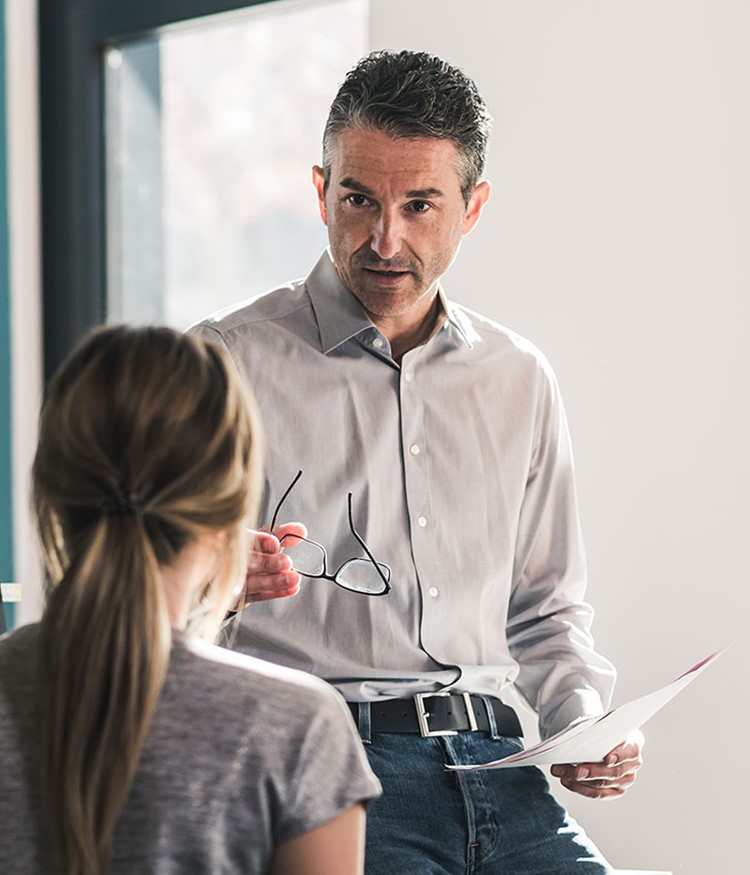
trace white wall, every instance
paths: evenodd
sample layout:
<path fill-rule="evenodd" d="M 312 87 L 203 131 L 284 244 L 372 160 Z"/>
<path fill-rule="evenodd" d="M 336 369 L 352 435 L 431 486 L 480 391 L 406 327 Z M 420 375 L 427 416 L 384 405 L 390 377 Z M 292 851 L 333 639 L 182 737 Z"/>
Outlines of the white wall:
<path fill-rule="evenodd" d="M 619 867 L 672 869 L 676 875 L 729 875 L 747 872 L 745 832 L 748 812 L 742 753 L 750 733 L 747 691 L 750 515 L 750 373 L 744 348 L 750 322 L 750 51 L 750 3 L 736 0 L 372 0 L 372 46 L 429 50 L 459 65 L 475 78 L 496 120 L 488 174 L 493 184 L 493 199 L 445 282 L 450 295 L 529 336 L 549 354 L 562 385 L 575 444 L 580 500 L 590 562 L 590 598 L 597 608 L 597 644 L 620 668 L 615 705 L 668 681 L 712 650 L 739 639 L 715 666 L 647 725 L 646 765 L 629 796 L 610 805 L 557 793 Z"/>
<path fill-rule="evenodd" d="M 42 396 L 42 347 L 40 225 L 38 86 L 37 53 L 37 4 L 21 0 L 5 0 L 6 32 L 9 232 L 11 310 L 13 497 L 13 516 L 15 580 L 21 584 L 21 603 L 16 607 L 16 625 L 38 619 L 41 612 L 43 579 L 38 547 L 30 516 L 30 470 L 36 445 L 38 413 Z"/>

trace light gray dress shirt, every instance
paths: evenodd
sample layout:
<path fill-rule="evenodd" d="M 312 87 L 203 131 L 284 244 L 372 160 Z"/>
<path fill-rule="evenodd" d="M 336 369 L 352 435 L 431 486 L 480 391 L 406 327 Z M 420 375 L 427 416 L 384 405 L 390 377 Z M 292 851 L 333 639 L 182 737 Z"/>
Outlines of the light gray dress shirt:
<path fill-rule="evenodd" d="M 531 343 L 500 325 L 448 300 L 440 289 L 443 317 L 429 341 L 405 354 L 400 367 L 391 358 L 389 342 L 339 280 L 328 254 L 324 254 L 309 277 L 217 314 L 190 330 L 225 345 L 258 399 L 268 438 L 264 524 L 299 468 L 304 473 L 285 502 L 279 522 L 304 521 L 312 538 L 325 546 L 333 571 L 349 558 L 364 556 L 347 523 L 347 492 L 352 491 L 355 525 L 378 560 L 392 567 L 391 593 L 374 598 L 345 591 L 328 580 L 304 579 L 298 596 L 251 605 L 242 618 L 235 646 L 254 655 L 311 672 L 331 682 L 351 701 L 403 696 L 445 688 L 497 696 L 512 682 L 538 713 L 543 738 L 585 715 L 599 714 L 607 707 L 614 680 L 614 667 L 594 650 L 590 630 L 592 610 L 584 600 L 586 571 L 576 501 L 570 440 L 559 390 L 548 362 Z"/>

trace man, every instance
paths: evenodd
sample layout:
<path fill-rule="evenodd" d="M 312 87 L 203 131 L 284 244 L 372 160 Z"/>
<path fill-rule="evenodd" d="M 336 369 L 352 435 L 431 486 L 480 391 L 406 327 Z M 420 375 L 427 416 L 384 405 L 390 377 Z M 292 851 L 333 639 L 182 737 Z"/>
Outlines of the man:
<path fill-rule="evenodd" d="M 609 873 L 609 865 L 553 799 L 543 774 L 532 768 L 450 774 L 444 764 L 495 760 L 520 748 L 518 718 L 498 697 L 512 682 L 537 711 L 543 737 L 607 707 L 615 675 L 611 665 L 594 651 L 589 629 L 593 612 L 583 600 L 585 574 L 566 421 L 554 376 L 544 357 L 526 340 L 447 299 L 440 281 L 488 201 L 491 186 L 482 177 L 491 118 L 473 82 L 458 70 L 428 54 L 376 52 L 351 71 L 334 100 L 325 131 L 322 166 L 313 168 L 313 180 L 331 245 L 307 278 L 207 320 L 194 330 L 227 346 L 258 398 L 268 434 L 265 522 L 275 534 L 260 534 L 251 557 L 245 597 L 256 604 L 242 616 L 234 646 L 271 660 L 313 672 L 336 686 L 348 701 L 384 793 L 368 814 L 367 873 Z M 568 789 L 603 799 L 624 793 L 640 765 L 640 737 L 616 747 L 605 762 L 552 767 Z M 276 518 L 302 521 L 275 526 Z"/>

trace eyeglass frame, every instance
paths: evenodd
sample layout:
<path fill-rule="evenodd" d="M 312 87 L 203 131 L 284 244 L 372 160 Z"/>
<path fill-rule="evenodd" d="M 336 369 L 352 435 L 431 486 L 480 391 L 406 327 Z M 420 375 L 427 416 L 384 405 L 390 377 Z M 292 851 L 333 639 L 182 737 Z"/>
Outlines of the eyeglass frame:
<path fill-rule="evenodd" d="M 300 575 L 312 579 L 327 579 L 346 591 L 361 595 L 373 597 L 386 595 L 391 591 L 390 578 L 392 570 L 387 564 L 378 562 L 364 540 L 355 527 L 353 519 L 353 494 L 350 490 L 347 497 L 348 505 L 348 517 L 350 530 L 375 568 L 385 587 L 382 592 L 365 592 L 340 584 L 336 578 L 349 562 L 358 560 L 362 561 L 362 557 L 352 557 L 341 564 L 333 576 L 329 572 L 329 562 L 326 548 L 321 544 L 309 538 L 291 534 L 284 535 L 279 540 L 281 545 L 286 538 L 292 538 L 298 541 L 304 541 L 317 547 L 322 551 L 324 574 L 309 574 L 294 568 Z M 284 502 L 304 472 L 300 469 L 290 484 L 284 492 L 274 511 L 269 529 L 271 533 L 275 527 L 278 515 Z M 383 567 L 387 570 L 388 577 L 382 572 Z"/>

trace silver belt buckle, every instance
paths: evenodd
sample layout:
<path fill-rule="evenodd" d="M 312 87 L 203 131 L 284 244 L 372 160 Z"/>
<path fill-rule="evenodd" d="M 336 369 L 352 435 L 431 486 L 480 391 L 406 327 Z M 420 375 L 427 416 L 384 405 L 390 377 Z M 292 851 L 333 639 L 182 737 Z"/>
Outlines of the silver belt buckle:
<path fill-rule="evenodd" d="M 418 693 L 413 696 L 421 737 L 452 736 L 458 734 L 458 730 L 430 730 L 429 723 L 430 712 L 427 711 L 424 700 L 427 698 L 440 697 L 449 697 L 456 694 L 445 691 L 430 693 Z M 478 729 L 469 694 L 465 692 L 460 696 L 462 696 L 469 723 L 469 731 L 475 731 Z"/>

